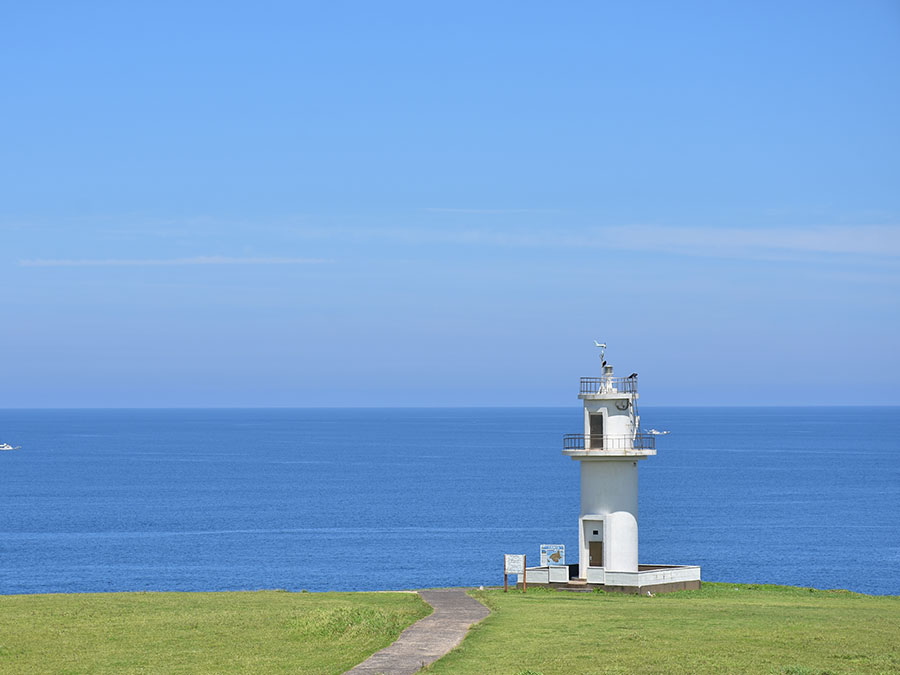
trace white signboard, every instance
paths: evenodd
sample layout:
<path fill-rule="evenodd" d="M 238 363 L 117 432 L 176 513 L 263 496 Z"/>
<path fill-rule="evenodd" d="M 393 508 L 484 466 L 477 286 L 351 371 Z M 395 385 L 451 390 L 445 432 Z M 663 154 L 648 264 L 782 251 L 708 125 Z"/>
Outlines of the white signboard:
<path fill-rule="evenodd" d="M 540 566 L 565 566 L 565 545 L 557 545 L 543 544 L 540 548 Z"/>
<path fill-rule="evenodd" d="M 524 574 L 525 566 L 525 555 L 517 555 L 505 554 L 505 574 Z"/>

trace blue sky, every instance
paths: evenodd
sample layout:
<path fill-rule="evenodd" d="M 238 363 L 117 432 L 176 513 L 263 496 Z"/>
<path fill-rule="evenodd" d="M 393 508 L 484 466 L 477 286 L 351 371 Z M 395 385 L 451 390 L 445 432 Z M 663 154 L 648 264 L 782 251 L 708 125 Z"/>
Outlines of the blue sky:
<path fill-rule="evenodd" d="M 287 3 L 19 3 L 4 7 L 0 21 L 2 104 L 0 183 L 0 407 L 165 406 L 574 405 L 578 376 L 598 374 L 594 337 L 610 343 L 609 357 L 622 374 L 639 371 L 644 405 L 900 404 L 900 4 L 874 0 L 863 2 Z"/>

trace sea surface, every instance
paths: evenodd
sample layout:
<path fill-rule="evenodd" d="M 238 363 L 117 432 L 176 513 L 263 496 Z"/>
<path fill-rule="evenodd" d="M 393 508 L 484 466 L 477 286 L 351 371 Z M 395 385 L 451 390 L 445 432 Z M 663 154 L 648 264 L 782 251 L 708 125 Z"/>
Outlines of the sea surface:
<path fill-rule="evenodd" d="M 0 410 L 0 440 L 23 448 L 0 454 L 0 590 L 1 594 L 146 590 L 306 589 L 311 591 L 386 589 L 502 583 L 503 553 L 524 553 L 537 564 L 540 543 L 566 544 L 570 562 L 577 562 L 578 464 L 561 454 L 561 435 L 581 429 L 581 408 L 372 409 Z M 900 408 L 671 408 L 642 406 L 644 426 L 672 430 L 658 439 L 658 455 L 640 463 L 640 561 L 644 563 L 701 564 L 703 580 L 844 588 L 872 594 L 900 594 Z"/>

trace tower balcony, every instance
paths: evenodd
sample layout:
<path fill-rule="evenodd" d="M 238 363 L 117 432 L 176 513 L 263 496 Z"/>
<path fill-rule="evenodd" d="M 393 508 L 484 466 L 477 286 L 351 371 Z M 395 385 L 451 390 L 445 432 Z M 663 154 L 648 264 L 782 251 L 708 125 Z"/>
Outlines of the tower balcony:
<path fill-rule="evenodd" d="M 580 377 L 580 389 L 579 398 L 626 398 L 637 395 L 637 375 L 630 377 Z"/>
<path fill-rule="evenodd" d="M 647 456 L 656 454 L 655 436 L 651 435 L 622 436 L 582 434 L 566 434 L 563 439 L 563 453 L 572 456 L 595 456 L 626 455 Z"/>

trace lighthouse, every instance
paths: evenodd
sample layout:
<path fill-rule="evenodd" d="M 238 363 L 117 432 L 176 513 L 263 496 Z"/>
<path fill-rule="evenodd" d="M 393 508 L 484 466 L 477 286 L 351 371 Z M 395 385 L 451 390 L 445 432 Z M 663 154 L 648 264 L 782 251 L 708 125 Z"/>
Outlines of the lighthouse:
<path fill-rule="evenodd" d="M 638 572 L 638 463 L 655 453 L 655 436 L 640 434 L 640 419 L 637 412 L 638 390 L 637 372 L 625 377 L 615 377 L 613 366 L 606 361 L 606 344 L 596 343 L 601 350 L 601 377 L 581 377 L 579 396 L 583 403 L 583 432 L 564 436 L 563 453 L 580 463 L 579 578 L 588 581 L 590 568 L 601 568 L 605 571 Z"/>
<path fill-rule="evenodd" d="M 701 585 L 701 568 L 695 565 L 647 563 L 639 564 L 638 529 L 638 472 L 640 461 L 657 454 L 656 438 L 666 433 L 652 429 L 642 433 L 638 404 L 638 374 L 633 372 L 623 377 L 615 375 L 613 366 L 606 361 L 606 343 L 594 342 L 600 350 L 601 375 L 580 378 L 578 397 L 583 403 L 583 429 L 577 433 L 566 434 L 563 438 L 563 454 L 578 462 L 580 471 L 580 507 L 578 519 L 578 564 L 568 565 L 549 559 L 542 566 L 528 567 L 517 579 L 519 584 L 537 585 L 570 590 L 588 590 L 592 588 L 640 594 L 699 589 Z M 677 532 L 678 528 L 664 523 L 667 532 Z M 554 550 L 564 550 L 564 546 L 553 546 Z"/>
<path fill-rule="evenodd" d="M 649 564 L 639 565 L 638 510 L 638 473 L 640 462 L 656 454 L 657 431 L 642 434 L 638 409 L 638 376 L 635 371 L 624 377 L 616 376 L 613 366 L 606 360 L 606 343 L 594 342 L 600 348 L 601 376 L 581 377 L 578 397 L 583 402 L 583 428 L 581 432 L 564 435 L 562 453 L 580 464 L 580 513 L 578 519 L 578 574 L 567 585 L 581 585 L 638 593 L 700 588 L 700 568 L 696 566 Z"/>

